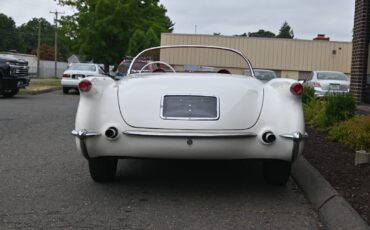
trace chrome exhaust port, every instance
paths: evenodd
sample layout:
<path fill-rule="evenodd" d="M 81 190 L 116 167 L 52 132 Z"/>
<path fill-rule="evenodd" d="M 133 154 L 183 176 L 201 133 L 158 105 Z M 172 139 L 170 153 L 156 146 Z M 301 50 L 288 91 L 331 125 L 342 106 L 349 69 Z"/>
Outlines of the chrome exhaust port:
<path fill-rule="evenodd" d="M 118 136 L 118 132 L 117 128 L 113 127 L 108 128 L 105 132 L 105 136 L 110 139 L 113 139 L 117 137 Z"/>
<path fill-rule="evenodd" d="M 276 141 L 276 136 L 270 131 L 268 131 L 264 133 L 263 132 L 262 139 L 265 143 L 270 144 Z"/>

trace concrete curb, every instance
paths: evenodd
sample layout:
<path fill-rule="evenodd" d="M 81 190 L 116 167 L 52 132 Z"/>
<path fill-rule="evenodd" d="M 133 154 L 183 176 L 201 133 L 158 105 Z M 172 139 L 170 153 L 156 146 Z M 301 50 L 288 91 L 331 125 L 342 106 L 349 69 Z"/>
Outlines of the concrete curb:
<path fill-rule="evenodd" d="M 30 91 L 24 92 L 23 93 L 23 94 L 28 95 L 35 95 L 39 94 L 46 93 L 54 91 L 59 90 L 62 88 L 58 86 L 59 87 L 51 87 L 43 89 L 38 89 Z"/>
<path fill-rule="evenodd" d="M 351 206 L 324 178 L 303 156 L 300 156 L 292 166 L 292 175 L 307 197 L 316 209 L 318 210 L 320 218 L 325 228 L 329 230 L 345 230 L 349 229 L 354 230 L 370 230 L 369 226 Z"/>

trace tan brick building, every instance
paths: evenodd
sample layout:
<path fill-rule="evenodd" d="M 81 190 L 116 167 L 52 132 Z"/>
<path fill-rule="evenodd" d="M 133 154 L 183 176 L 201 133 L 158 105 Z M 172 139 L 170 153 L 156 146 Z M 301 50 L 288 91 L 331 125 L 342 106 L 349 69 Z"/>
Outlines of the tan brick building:
<path fill-rule="evenodd" d="M 335 42 L 323 40 L 309 40 L 289 39 L 267 38 L 242 37 L 228 36 L 199 35 L 189 34 L 177 34 L 163 33 L 161 39 L 161 45 L 176 45 L 183 44 L 188 45 L 192 44 L 201 45 L 210 45 L 228 47 L 233 48 L 240 51 L 251 60 L 254 67 L 274 70 L 279 77 L 284 77 L 296 79 L 305 79 L 314 70 L 329 70 L 343 72 L 350 76 L 351 71 L 352 42 Z M 177 54 L 170 54 L 175 61 L 181 63 L 181 58 L 185 55 Z M 213 59 L 212 55 L 198 57 L 192 57 L 195 59 L 199 58 L 199 62 L 206 62 L 201 59 Z"/>

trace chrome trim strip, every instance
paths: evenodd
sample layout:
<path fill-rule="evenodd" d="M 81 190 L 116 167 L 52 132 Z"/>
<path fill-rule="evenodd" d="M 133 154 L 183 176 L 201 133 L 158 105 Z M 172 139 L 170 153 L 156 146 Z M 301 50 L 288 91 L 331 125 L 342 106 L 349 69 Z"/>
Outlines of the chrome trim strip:
<path fill-rule="evenodd" d="M 89 157 L 85 141 L 86 138 L 89 137 L 99 136 L 102 134 L 94 132 L 89 132 L 86 130 L 72 130 L 71 134 L 79 139 L 80 147 L 83 155 L 87 160 L 91 158 Z"/>
<path fill-rule="evenodd" d="M 303 140 L 308 138 L 308 135 L 306 131 L 304 134 L 303 134 L 299 132 L 293 132 L 295 133 L 282 134 L 279 136 L 284 138 L 293 140 L 292 158 L 292 162 L 293 162 L 297 159 L 300 147 L 300 145 Z"/>
<path fill-rule="evenodd" d="M 188 131 L 190 132 L 174 131 L 141 131 L 131 130 L 127 130 L 122 133 L 127 135 L 148 136 L 169 137 L 255 137 L 258 135 L 257 134 L 249 132 L 222 132 L 224 133 L 218 132 L 209 132 L 211 131 L 205 132 L 194 132 Z"/>

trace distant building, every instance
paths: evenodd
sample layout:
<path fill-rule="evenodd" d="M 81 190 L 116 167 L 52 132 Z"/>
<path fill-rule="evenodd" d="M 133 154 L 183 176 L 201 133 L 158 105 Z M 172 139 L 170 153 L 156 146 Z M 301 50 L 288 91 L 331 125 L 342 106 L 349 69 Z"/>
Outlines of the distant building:
<path fill-rule="evenodd" d="M 330 38 L 325 36 L 325 34 L 318 34 L 313 40 L 329 41 L 330 41 Z"/>
<path fill-rule="evenodd" d="M 302 80 L 308 78 L 313 70 L 329 70 L 343 72 L 350 76 L 351 71 L 351 66 L 352 42 L 341 42 L 314 40 L 284 39 L 274 38 L 239 37 L 233 36 L 193 35 L 195 34 L 183 34 L 163 33 L 161 36 L 161 45 L 178 45 L 182 44 L 187 45 L 195 44 L 200 45 L 211 45 L 229 47 L 240 51 L 251 60 L 253 66 L 257 68 L 275 70 L 277 77 L 283 77 Z M 175 63 L 185 63 L 184 56 L 179 53 L 172 53 L 171 56 Z M 213 56 L 209 55 L 205 55 L 196 57 L 192 60 L 199 60 L 199 63 L 193 63 L 191 64 L 207 63 L 207 60 L 212 60 Z M 232 72 L 238 72 L 236 68 Z M 230 64 L 233 60 L 229 59 Z"/>

